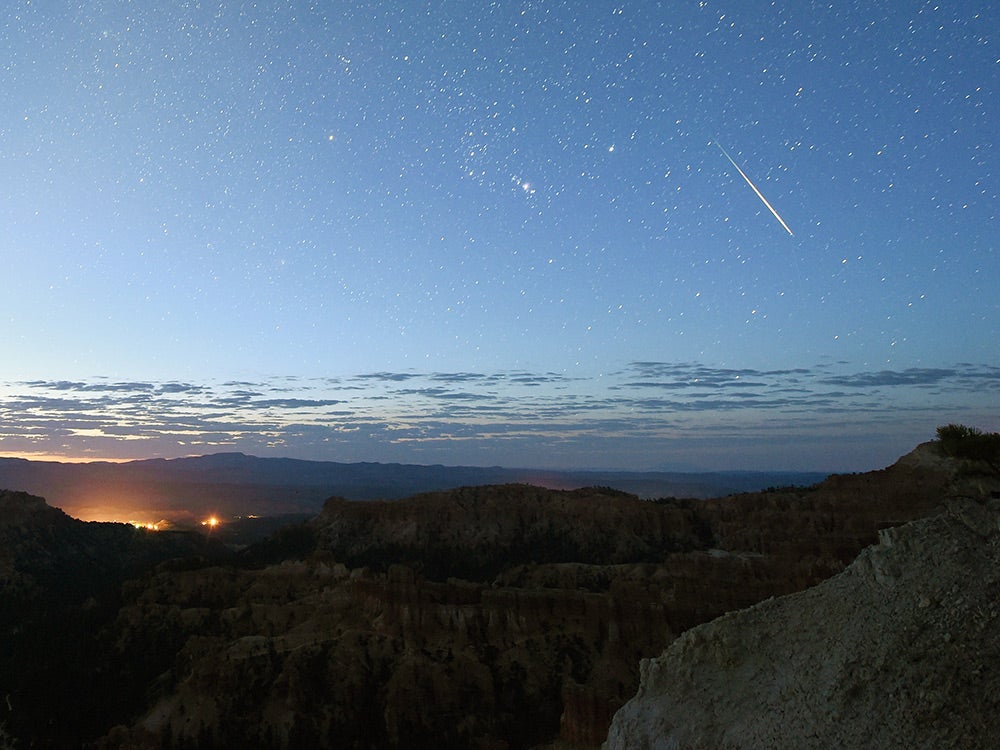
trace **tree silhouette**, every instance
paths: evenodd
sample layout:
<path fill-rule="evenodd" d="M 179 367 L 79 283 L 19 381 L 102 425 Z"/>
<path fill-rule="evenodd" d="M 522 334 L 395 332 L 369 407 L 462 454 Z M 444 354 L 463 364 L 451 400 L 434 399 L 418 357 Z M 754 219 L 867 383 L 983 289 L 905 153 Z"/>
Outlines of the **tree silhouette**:
<path fill-rule="evenodd" d="M 1000 433 L 985 433 L 977 428 L 954 424 L 937 427 L 937 434 L 942 450 L 949 456 L 970 461 L 982 462 L 989 466 L 993 473 L 1000 473 Z"/>

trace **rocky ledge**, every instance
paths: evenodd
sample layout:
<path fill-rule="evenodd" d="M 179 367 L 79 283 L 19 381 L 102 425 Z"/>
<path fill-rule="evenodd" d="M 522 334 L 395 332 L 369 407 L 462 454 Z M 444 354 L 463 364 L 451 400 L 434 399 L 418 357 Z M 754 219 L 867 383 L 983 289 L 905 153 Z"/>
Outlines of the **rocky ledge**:
<path fill-rule="evenodd" d="M 642 662 L 639 693 L 616 713 L 605 748 L 609 750 L 666 750 L 807 748 L 993 748 L 1000 731 L 1000 573 L 1000 499 L 955 499 L 937 516 L 883 531 L 878 545 L 867 548 L 845 571 L 807 591 L 767 601 L 686 631 L 660 657 Z"/>

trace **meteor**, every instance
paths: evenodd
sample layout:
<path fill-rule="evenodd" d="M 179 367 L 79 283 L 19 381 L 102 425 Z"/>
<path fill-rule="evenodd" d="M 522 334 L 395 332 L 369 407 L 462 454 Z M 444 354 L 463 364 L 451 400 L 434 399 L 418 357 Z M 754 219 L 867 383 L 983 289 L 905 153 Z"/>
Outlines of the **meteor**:
<path fill-rule="evenodd" d="M 717 141 L 716 144 L 722 153 L 737 170 L 742 177 L 753 190 L 758 197 L 780 223 L 790 236 L 794 236 L 792 231 L 778 213 L 744 172 L 723 147 Z"/>

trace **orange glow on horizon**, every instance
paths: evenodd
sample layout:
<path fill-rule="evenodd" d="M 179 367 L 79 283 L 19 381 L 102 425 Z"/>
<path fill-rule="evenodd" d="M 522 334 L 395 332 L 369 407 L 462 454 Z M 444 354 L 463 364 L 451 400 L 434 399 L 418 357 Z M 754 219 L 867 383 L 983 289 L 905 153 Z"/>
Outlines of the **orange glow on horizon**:
<path fill-rule="evenodd" d="M 211 528 L 216 528 L 221 522 L 216 516 L 212 516 L 207 519 L 201 522 L 201 526 L 207 526 Z"/>
<path fill-rule="evenodd" d="M 70 516 L 84 522 L 117 523 L 129 524 L 133 526 L 150 528 L 155 525 L 159 531 L 181 527 L 195 527 L 200 522 L 187 510 L 178 511 L 170 508 L 161 508 L 145 507 L 138 504 L 101 505 L 79 504 L 55 506 Z"/>
<path fill-rule="evenodd" d="M 13 451 L 11 452 L 6 452 L 0 457 L 7 458 L 23 459 L 33 461 L 55 462 L 71 464 L 94 463 L 124 463 L 133 461 L 136 459 L 128 458 L 102 457 L 90 456 L 92 457 L 77 457 L 39 452 L 21 451 Z"/>

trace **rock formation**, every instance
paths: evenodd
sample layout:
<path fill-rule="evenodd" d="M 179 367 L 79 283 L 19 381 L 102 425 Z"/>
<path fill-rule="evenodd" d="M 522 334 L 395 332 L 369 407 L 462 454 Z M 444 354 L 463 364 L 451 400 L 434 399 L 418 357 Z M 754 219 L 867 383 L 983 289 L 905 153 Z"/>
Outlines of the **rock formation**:
<path fill-rule="evenodd" d="M 1000 500 L 959 499 L 938 516 L 883 531 L 879 545 L 866 549 L 845 571 L 808 591 L 764 602 L 685 632 L 658 658 L 644 661 L 638 694 L 616 714 L 606 746 L 607 750 L 692 750 L 704 748 L 874 748 L 993 748 L 1000 729 L 1000 527 Z"/>

